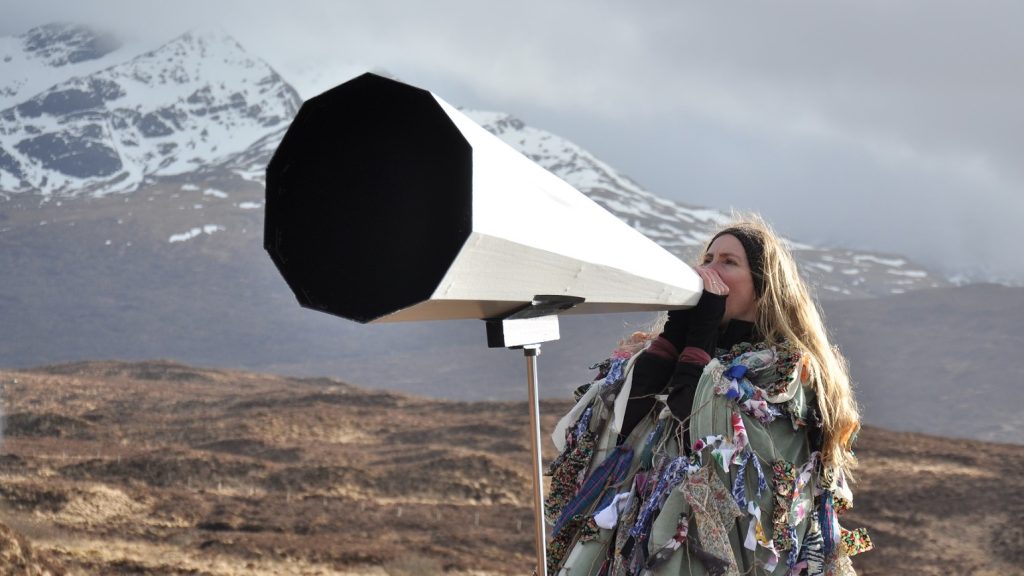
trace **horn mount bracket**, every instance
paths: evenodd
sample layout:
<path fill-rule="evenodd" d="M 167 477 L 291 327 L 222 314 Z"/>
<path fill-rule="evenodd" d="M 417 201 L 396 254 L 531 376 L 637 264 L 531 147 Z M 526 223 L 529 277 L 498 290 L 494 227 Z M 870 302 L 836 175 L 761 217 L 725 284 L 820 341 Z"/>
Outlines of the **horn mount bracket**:
<path fill-rule="evenodd" d="M 571 296 L 547 295 L 536 295 L 531 302 L 503 317 L 486 320 L 487 340 L 489 348 L 523 348 L 527 346 L 557 340 L 560 336 L 557 314 L 568 310 L 584 302 L 584 298 Z"/>

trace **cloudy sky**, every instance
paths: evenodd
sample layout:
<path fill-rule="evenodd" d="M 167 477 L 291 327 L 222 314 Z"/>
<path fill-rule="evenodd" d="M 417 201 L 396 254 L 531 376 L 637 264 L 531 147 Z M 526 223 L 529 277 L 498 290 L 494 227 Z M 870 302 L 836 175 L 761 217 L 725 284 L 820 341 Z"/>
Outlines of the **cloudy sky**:
<path fill-rule="evenodd" d="M 419 0 L 395 2 L 178 0 L 172 3 L 84 0 L 60 2 L 0 0 L 0 35 L 16 34 L 50 21 L 79 21 L 161 41 L 196 25 L 222 27 L 309 96 L 363 70 L 381 70 L 432 91 L 459 106 L 506 111 L 582 145 L 653 192 L 690 204 L 760 211 L 783 232 L 798 240 L 905 254 L 939 271 L 972 273 L 1024 282 L 1024 257 L 1017 249 L 1024 212 L 1024 77 L 1024 3 L 1007 1 L 898 0 L 729 2 L 555 0 L 506 2 Z"/>

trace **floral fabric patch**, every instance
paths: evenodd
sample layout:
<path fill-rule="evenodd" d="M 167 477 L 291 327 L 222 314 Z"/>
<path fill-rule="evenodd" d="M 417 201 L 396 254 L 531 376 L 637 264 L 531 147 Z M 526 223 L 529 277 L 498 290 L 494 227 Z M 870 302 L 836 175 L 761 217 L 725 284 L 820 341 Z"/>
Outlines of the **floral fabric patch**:
<path fill-rule="evenodd" d="M 722 482 L 712 466 L 708 465 L 690 475 L 679 488 L 692 509 L 700 541 L 704 550 L 715 557 L 724 560 L 728 563 L 728 574 L 739 573 L 729 538 L 729 531 L 734 525 L 735 519 L 742 514 L 729 491 Z"/>
<path fill-rule="evenodd" d="M 871 550 L 873 547 L 871 540 L 865 528 L 859 528 L 854 530 L 841 529 L 840 544 L 840 552 L 848 556 L 853 556 L 857 554 Z"/>

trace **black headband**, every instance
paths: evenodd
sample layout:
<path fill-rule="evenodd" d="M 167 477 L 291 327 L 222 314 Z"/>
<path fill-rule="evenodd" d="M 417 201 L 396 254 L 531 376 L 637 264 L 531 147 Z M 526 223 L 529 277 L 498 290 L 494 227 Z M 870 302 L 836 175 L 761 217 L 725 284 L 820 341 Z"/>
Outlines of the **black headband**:
<path fill-rule="evenodd" d="M 742 228 L 726 228 L 715 235 L 708 243 L 708 248 L 719 237 L 726 234 L 731 235 L 738 239 L 742 245 L 744 249 L 752 275 L 755 291 L 758 298 L 762 296 L 764 292 L 764 272 L 763 265 L 764 247 L 761 239 Z"/>

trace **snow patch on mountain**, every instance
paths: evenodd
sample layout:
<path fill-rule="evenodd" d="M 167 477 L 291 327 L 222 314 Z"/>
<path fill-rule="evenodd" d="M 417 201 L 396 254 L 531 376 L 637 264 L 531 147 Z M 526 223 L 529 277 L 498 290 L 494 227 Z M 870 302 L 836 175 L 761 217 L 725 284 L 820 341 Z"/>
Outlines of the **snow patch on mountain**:
<path fill-rule="evenodd" d="M 83 26 L 67 24 L 50 24 L 34 28 L 21 35 L 0 37 L 0 110 L 13 106 L 55 85 L 76 77 L 86 76 L 122 62 L 156 47 L 157 43 L 135 39 L 124 41 L 108 33 Z"/>
<path fill-rule="evenodd" d="M 135 190 L 149 178 L 196 172 L 215 159 L 237 155 L 268 134 L 286 127 L 301 103 L 295 91 L 263 62 L 249 56 L 231 37 L 215 32 L 184 34 L 159 48 L 112 67 L 60 83 L 0 113 L 0 189 L 19 192 L 30 191 L 45 195 L 87 192 L 98 195 Z"/>
<path fill-rule="evenodd" d="M 188 231 L 183 233 L 171 235 L 167 241 L 170 243 L 184 242 L 197 237 L 203 234 L 210 235 L 220 231 L 224 231 L 226 227 L 212 224 L 199 227 L 193 227 Z"/>

